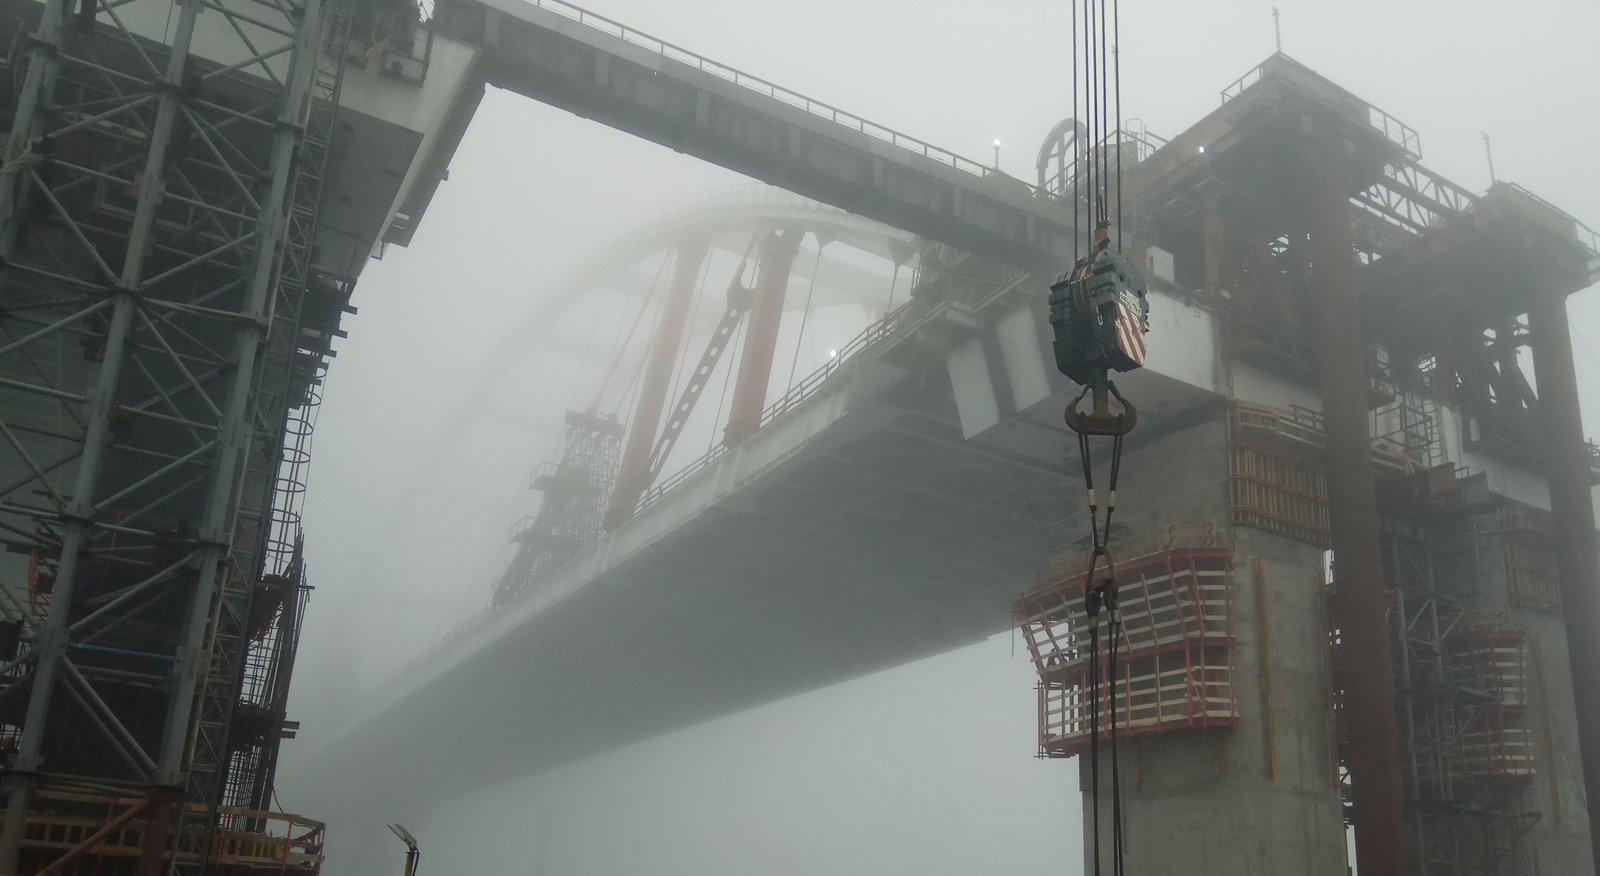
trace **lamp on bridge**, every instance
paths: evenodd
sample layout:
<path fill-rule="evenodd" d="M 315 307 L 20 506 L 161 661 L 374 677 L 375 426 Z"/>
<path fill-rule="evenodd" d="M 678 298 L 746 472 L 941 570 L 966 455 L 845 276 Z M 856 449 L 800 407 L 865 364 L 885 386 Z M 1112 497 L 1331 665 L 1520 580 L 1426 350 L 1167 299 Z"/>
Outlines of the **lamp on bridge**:
<path fill-rule="evenodd" d="M 999 172 L 1000 154 L 1001 141 L 997 137 L 993 142 L 994 154 L 994 169 Z"/>

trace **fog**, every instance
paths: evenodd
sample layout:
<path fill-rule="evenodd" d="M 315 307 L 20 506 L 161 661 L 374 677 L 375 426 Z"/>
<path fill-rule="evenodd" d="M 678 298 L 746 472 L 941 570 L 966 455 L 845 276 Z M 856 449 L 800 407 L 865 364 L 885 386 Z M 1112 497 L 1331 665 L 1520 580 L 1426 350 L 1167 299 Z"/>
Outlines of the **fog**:
<path fill-rule="evenodd" d="M 305 626 L 291 710 L 304 729 L 283 754 L 291 776 L 296 755 L 334 733 L 356 702 L 481 608 L 508 553 L 507 528 L 538 506 L 527 472 L 560 451 L 562 411 L 594 402 L 630 298 L 614 290 L 595 293 L 548 317 L 566 276 L 679 198 L 749 179 L 506 92 L 488 93 L 409 249 L 392 248 L 364 272 L 323 395 L 305 514 L 309 582 L 315 587 Z M 1076 872 L 1080 858 L 1076 764 L 1034 760 L 1032 669 L 1007 637 L 747 712 L 451 802 L 411 829 L 423 843 L 425 872 L 786 874 Z M 1031 182 L 1038 141 L 1069 111 L 1066 3 L 818 0 L 805 4 L 588 0 L 592 11 L 956 152 L 987 162 L 998 137 L 1002 170 Z M 1600 140 L 1600 71 L 1593 54 L 1600 12 L 1595 3 L 1387 2 L 1314 3 L 1280 0 L 1284 51 L 1419 131 L 1425 165 L 1476 192 L 1490 183 L 1482 135 L 1492 137 L 1495 169 L 1592 225 L 1600 225 L 1600 181 L 1591 146 Z M 1216 107 L 1219 91 L 1273 51 L 1273 22 L 1267 3 L 1129 2 L 1122 7 L 1123 113 L 1170 137 Z M 867 323 L 874 305 L 841 303 L 820 310 L 797 354 L 792 333 L 780 342 L 776 372 L 805 371 Z M 1570 301 L 1588 433 L 1600 434 L 1600 299 L 1591 289 Z M 306 812 L 331 823 L 329 872 L 338 874 L 340 833 L 374 829 L 341 823 L 341 812 Z M 887 279 L 892 267 L 830 247 L 825 254 Z M 455 740 L 441 738 L 418 758 L 448 758 Z M 722 253 L 709 284 L 719 286 L 737 255 Z M 292 780 L 278 791 L 286 810 L 301 806 Z M 660 255 L 631 269 L 649 279 Z M 709 431 L 684 440 L 703 449 Z"/>

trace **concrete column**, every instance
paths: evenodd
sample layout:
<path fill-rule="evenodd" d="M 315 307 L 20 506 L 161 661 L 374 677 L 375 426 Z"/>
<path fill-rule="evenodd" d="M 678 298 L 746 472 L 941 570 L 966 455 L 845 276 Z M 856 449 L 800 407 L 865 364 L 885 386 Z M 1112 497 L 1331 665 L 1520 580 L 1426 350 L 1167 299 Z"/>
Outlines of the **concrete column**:
<path fill-rule="evenodd" d="M 708 245 L 703 240 L 681 243 L 676 249 L 673 273 L 640 388 L 639 398 L 620 464 L 614 490 L 605 515 L 604 526 L 609 531 L 631 518 L 645 489 L 649 487 L 651 479 L 650 463 L 675 361 L 681 345 L 700 271 L 708 252 Z"/>
<path fill-rule="evenodd" d="M 1227 437 L 1221 417 L 1159 438 L 1146 435 L 1135 456 L 1125 461 L 1118 511 L 1136 532 L 1204 521 L 1216 523 L 1233 551 L 1231 580 L 1232 690 L 1238 713 L 1237 726 L 1123 737 L 1118 746 L 1125 815 L 1126 876 L 1174 876 L 1178 874 L 1294 874 L 1298 876 L 1347 876 L 1344 828 L 1330 725 L 1324 602 L 1318 583 L 1325 554 L 1320 547 L 1256 529 L 1228 526 L 1229 502 L 1225 478 Z M 1102 875 L 1110 876 L 1111 812 L 1109 750 L 1100 747 Z M 1083 799 L 1085 874 L 1093 874 L 1087 752 L 1078 756 Z"/>
<path fill-rule="evenodd" d="M 1310 228 L 1313 318 L 1319 337 L 1319 387 L 1324 409 L 1336 609 L 1342 639 L 1341 658 L 1345 723 L 1349 736 L 1348 763 L 1352 777 L 1357 866 L 1362 876 L 1401 876 L 1404 870 L 1403 816 L 1387 594 L 1379 544 L 1376 490 L 1371 458 L 1366 361 L 1346 177 L 1339 143 L 1311 153 L 1312 192 L 1307 212 Z"/>
<path fill-rule="evenodd" d="M 1553 523 L 1553 539 L 1567 630 L 1567 646 L 1576 715 L 1585 800 L 1600 800 L 1600 683 L 1600 561 L 1590 483 L 1590 472 L 1566 308 L 1566 295 L 1552 289 L 1540 289 L 1532 297 L 1528 318 L 1544 439 L 1543 460 L 1549 485 Z M 1600 837 L 1591 818 L 1590 833 L 1593 858 L 1600 862 Z"/>
<path fill-rule="evenodd" d="M 764 241 L 760 250 L 757 282 L 745 340 L 741 353 L 738 373 L 725 432 L 725 443 L 729 448 L 738 445 L 758 429 L 765 404 L 790 272 L 804 232 L 792 229 L 784 232 L 775 232 Z"/>

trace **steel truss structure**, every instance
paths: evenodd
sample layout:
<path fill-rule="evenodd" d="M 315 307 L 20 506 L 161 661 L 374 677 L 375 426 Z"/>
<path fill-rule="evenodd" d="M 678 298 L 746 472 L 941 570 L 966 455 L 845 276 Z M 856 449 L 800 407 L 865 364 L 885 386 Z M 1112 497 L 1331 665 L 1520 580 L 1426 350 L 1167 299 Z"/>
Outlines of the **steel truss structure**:
<path fill-rule="evenodd" d="M 26 573 L 34 612 L 7 611 L 15 630 L 4 653 L 0 719 L 17 733 L 0 844 L 0 872 L 18 872 L 29 812 L 39 794 L 86 790 L 147 798 L 142 873 L 200 870 L 211 852 L 222 806 L 270 809 L 272 760 L 282 731 L 281 702 L 304 594 L 296 545 L 310 407 L 324 356 L 349 292 L 347 283 L 310 274 L 323 168 L 337 108 L 349 14 L 325 0 L 187 0 L 172 6 L 165 32 L 138 0 L 49 0 L 39 8 L 0 170 L 0 526 L 11 555 L 0 566 L 0 590 L 15 590 Z"/>
<path fill-rule="evenodd" d="M 1501 611 L 1485 610 L 1477 599 L 1476 583 L 1453 573 L 1461 563 L 1438 562 L 1431 533 L 1388 531 L 1384 536 L 1393 607 L 1390 615 L 1396 643 L 1396 682 L 1410 872 L 1421 875 L 1527 873 L 1521 840 L 1541 816 L 1525 807 L 1522 791 L 1534 773 L 1532 747 L 1521 721 L 1526 701 L 1524 637 Z"/>
<path fill-rule="evenodd" d="M 567 429 L 560 461 L 547 461 L 534 470 L 530 485 L 544 494 L 538 514 L 523 519 L 511 528 L 510 540 L 518 544 L 514 556 L 494 586 L 490 607 L 502 606 L 570 562 L 604 535 L 603 522 L 618 466 L 625 429 L 620 422 L 599 413 L 568 411 L 566 417 Z"/>

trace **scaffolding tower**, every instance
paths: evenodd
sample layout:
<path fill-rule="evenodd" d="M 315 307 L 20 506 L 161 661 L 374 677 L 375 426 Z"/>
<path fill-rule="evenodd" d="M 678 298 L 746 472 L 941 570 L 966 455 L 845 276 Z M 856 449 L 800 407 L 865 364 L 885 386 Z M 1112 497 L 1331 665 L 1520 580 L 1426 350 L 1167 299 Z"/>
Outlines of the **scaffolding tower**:
<path fill-rule="evenodd" d="M 1460 529 L 1463 519 L 1433 520 L 1435 531 L 1390 529 L 1383 534 L 1393 605 L 1391 616 L 1396 645 L 1396 687 L 1407 816 L 1409 871 L 1420 876 L 1502 876 L 1533 873 L 1521 841 L 1541 815 L 1528 807 L 1523 790 L 1535 773 L 1530 733 L 1522 725 L 1526 702 L 1526 638 L 1503 609 L 1486 608 L 1473 581 L 1453 573 L 1459 564 L 1437 559 L 1435 542 L 1452 543 L 1450 528 Z"/>
<path fill-rule="evenodd" d="M 491 605 L 502 606 L 567 564 L 602 537 L 606 506 L 617 471 L 625 427 L 614 418 L 594 412 L 567 411 L 567 426 L 560 460 L 543 462 L 533 473 L 529 485 L 544 495 L 537 514 L 521 519 L 511 530 L 510 539 L 518 548 L 494 587 Z"/>
<path fill-rule="evenodd" d="M 136 1 L 109 3 L 8 3 L 28 34 L 8 73 L 13 89 L 0 174 L 0 433 L 9 449 L 0 466 L 0 522 L 11 555 L 0 561 L 0 586 L 11 609 L 26 580 L 27 610 L 9 611 L 0 719 L 14 738 L 0 841 L 0 873 L 27 872 L 76 853 L 72 838 L 105 837 L 106 873 L 289 870 L 309 874 L 321 865 L 321 825 L 268 813 L 277 742 L 293 727 L 281 717 L 303 603 L 298 512 L 316 386 L 350 291 L 350 279 L 317 273 L 313 244 L 330 141 L 335 129 L 350 14 L 340 0 L 231 0 L 163 6 L 164 25 Z"/>

